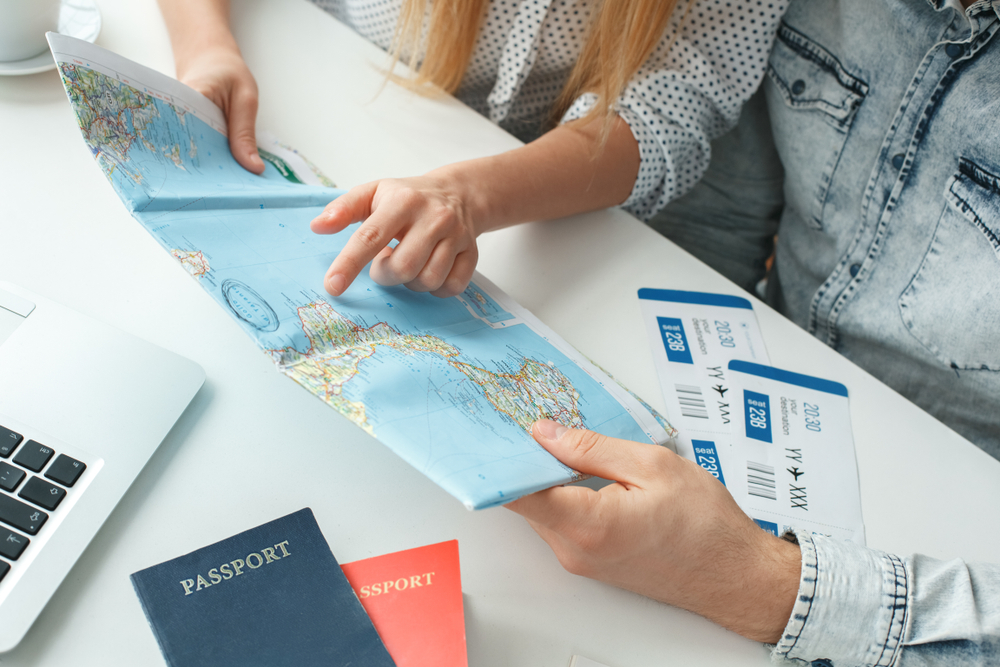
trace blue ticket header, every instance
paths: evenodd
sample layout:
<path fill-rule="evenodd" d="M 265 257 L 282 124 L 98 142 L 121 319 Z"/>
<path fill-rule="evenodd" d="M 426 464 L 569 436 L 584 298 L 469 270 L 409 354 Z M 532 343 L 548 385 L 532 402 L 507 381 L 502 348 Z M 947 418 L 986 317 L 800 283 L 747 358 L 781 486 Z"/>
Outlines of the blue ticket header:
<path fill-rule="evenodd" d="M 772 367 L 739 360 L 734 360 L 729 363 L 728 369 L 789 384 L 845 397 L 849 397 L 846 386 L 837 382 L 796 373 Z"/>
<path fill-rule="evenodd" d="M 748 309 L 752 310 L 752 305 L 750 301 L 742 297 L 732 295 L 696 292 L 688 291 L 642 288 L 637 292 L 640 299 L 714 306 Z"/>
<path fill-rule="evenodd" d="M 676 318 L 656 317 L 657 322 L 669 362 L 693 364 L 693 360 L 681 320 Z"/>
<path fill-rule="evenodd" d="M 771 422 L 768 396 L 748 390 L 744 390 L 744 399 L 746 430 L 746 436 L 763 442 L 772 443 Z"/>

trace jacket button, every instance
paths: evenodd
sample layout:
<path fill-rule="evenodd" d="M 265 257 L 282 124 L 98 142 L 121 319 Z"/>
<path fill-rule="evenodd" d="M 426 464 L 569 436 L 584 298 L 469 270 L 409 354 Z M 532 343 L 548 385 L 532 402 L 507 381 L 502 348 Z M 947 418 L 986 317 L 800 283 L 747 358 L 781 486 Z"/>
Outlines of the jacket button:
<path fill-rule="evenodd" d="M 953 43 L 949 43 L 945 49 L 946 53 L 950 58 L 955 59 L 963 55 L 965 50 L 962 45 Z"/>
<path fill-rule="evenodd" d="M 792 83 L 791 90 L 792 94 L 799 95 L 805 91 L 806 85 L 804 81 L 800 79 Z"/>
<path fill-rule="evenodd" d="M 849 270 L 851 277 L 856 277 L 860 270 L 862 264 L 856 263 L 850 266 Z"/>
<path fill-rule="evenodd" d="M 893 167 L 897 170 L 901 169 L 904 163 L 905 159 L 905 154 L 900 153 L 893 156 L 891 162 Z"/>

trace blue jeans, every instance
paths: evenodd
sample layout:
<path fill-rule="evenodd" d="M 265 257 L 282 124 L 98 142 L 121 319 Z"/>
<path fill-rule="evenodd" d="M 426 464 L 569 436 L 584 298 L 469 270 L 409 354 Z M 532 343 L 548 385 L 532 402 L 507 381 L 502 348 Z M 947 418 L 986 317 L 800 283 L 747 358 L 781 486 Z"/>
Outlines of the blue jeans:
<path fill-rule="evenodd" d="M 1000 0 L 980 1 L 963 16 L 938 0 L 794 0 L 778 31 L 761 91 L 745 106 L 737 129 L 712 143 L 712 163 L 701 184 L 657 215 L 649 224 L 748 290 L 762 278 L 776 233 L 775 266 L 768 278 L 768 301 L 785 315 L 994 456 L 1000 458 L 1000 41 Z M 1000 566 L 939 561 L 918 555 L 904 558 L 799 532 L 804 564 L 796 607 L 773 656 L 821 665 L 1000 665 Z"/>

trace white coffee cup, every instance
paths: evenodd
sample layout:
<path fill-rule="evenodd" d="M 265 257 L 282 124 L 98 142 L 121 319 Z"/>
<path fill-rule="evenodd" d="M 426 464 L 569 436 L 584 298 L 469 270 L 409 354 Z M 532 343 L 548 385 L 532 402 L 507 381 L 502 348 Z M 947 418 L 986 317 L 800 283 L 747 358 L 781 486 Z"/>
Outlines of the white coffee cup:
<path fill-rule="evenodd" d="M 48 47 L 45 36 L 46 31 L 57 31 L 61 0 L 0 0 L 0 62 L 14 62 L 34 57 L 46 51 Z"/>

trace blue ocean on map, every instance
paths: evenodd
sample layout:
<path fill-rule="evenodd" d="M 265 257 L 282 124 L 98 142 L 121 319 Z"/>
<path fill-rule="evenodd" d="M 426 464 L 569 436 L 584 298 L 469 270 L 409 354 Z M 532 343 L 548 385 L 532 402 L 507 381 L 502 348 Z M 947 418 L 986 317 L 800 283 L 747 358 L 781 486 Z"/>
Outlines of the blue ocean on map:
<path fill-rule="evenodd" d="M 401 287 L 386 288 L 373 283 L 366 270 L 339 299 L 323 291 L 324 273 L 357 225 L 331 237 L 312 234 L 308 224 L 341 190 L 302 184 L 277 157 L 267 162 L 263 177 L 244 171 L 230 155 L 227 138 L 193 114 L 99 72 L 61 63 L 59 68 L 86 141 L 126 207 L 270 356 L 282 371 L 398 453 L 402 457 L 472 509 L 497 505 L 534 491 L 574 480 L 578 476 L 538 446 L 527 432 L 534 419 L 546 417 L 631 440 L 650 441 L 651 435 L 635 420 L 638 403 L 628 408 L 595 379 L 519 316 L 504 307 L 483 286 L 474 284 L 459 297 L 441 299 Z"/>

